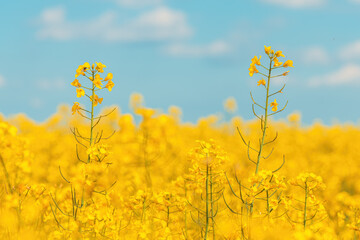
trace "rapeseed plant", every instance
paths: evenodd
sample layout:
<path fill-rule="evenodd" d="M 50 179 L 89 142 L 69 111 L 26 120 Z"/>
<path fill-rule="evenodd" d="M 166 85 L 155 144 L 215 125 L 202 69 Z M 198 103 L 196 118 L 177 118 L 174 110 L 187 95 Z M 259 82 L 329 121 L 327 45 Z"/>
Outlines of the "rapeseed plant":
<path fill-rule="evenodd" d="M 90 108 L 89 110 L 81 106 L 79 102 L 74 102 L 72 109 L 72 115 L 77 114 L 90 122 L 89 136 L 85 136 L 77 127 L 72 128 L 72 133 L 76 141 L 76 158 L 82 163 L 79 167 L 80 173 L 70 178 L 64 176 L 59 165 L 59 171 L 61 176 L 66 183 L 70 184 L 71 201 L 71 205 L 67 205 L 63 202 L 58 204 L 58 197 L 62 200 L 69 198 L 66 196 L 54 196 L 50 194 L 53 204 L 50 204 L 51 211 L 57 224 L 63 230 L 64 236 L 68 236 L 67 231 L 76 236 L 95 236 L 98 234 L 102 235 L 101 231 L 96 231 L 96 224 L 89 226 L 86 222 L 96 219 L 96 213 L 103 202 L 99 201 L 100 206 L 96 205 L 93 194 L 107 195 L 108 187 L 111 188 L 116 182 L 116 181 L 110 186 L 106 186 L 107 182 L 101 180 L 102 175 L 107 172 L 110 162 L 105 161 L 109 154 L 108 146 L 99 142 L 112 136 L 104 137 L 103 130 L 95 132 L 95 127 L 99 124 L 101 119 L 109 115 L 112 111 L 104 115 L 95 116 L 95 107 L 102 103 L 103 99 L 96 94 L 105 87 L 111 92 L 114 86 L 112 73 L 108 73 L 106 77 L 102 78 L 99 74 L 104 72 L 105 65 L 99 62 L 91 65 L 87 62 L 76 69 L 75 80 L 70 84 L 76 88 L 76 98 L 87 97 L 90 102 Z M 78 145 L 82 146 L 86 151 L 86 160 L 82 160 Z M 80 75 L 86 78 L 86 82 L 81 82 L 77 79 Z M 70 218 L 65 226 L 64 224 L 65 218 Z M 55 214 L 58 210 L 62 216 Z"/>
<path fill-rule="evenodd" d="M 190 211 L 190 213 L 195 223 L 198 224 L 201 230 L 200 235 L 204 240 L 209 239 L 211 234 L 213 240 L 216 240 L 216 231 L 215 227 L 216 223 L 215 219 L 219 211 L 219 204 L 218 202 L 222 195 L 224 182 L 225 181 L 222 166 L 226 158 L 226 155 L 212 139 L 210 142 L 200 141 L 198 142 L 199 146 L 194 149 L 190 152 L 190 159 L 192 163 L 192 166 L 189 170 L 189 175 L 187 175 L 188 185 L 187 189 L 193 189 L 200 197 L 200 199 L 189 200 L 189 203 L 196 213 L 196 217 L 194 217 Z M 191 198 L 197 198 L 196 194 Z M 196 205 L 196 200 L 198 200 Z"/>
<path fill-rule="evenodd" d="M 295 199 L 298 204 L 295 204 L 291 206 L 294 210 L 300 211 L 302 217 L 300 221 L 295 220 L 291 219 L 289 211 L 286 213 L 291 222 L 296 223 L 301 223 L 305 229 L 309 224 L 323 219 L 327 215 L 322 203 L 317 200 L 315 196 L 315 191 L 319 189 L 324 189 L 325 185 L 323 182 L 321 177 L 316 175 L 312 173 L 302 173 L 295 178 L 292 179 L 288 182 L 292 185 L 299 187 L 304 190 L 304 196 L 303 200 Z"/>
<path fill-rule="evenodd" d="M 262 105 L 255 101 L 251 92 L 250 95 L 253 102 L 252 107 L 253 113 L 260 121 L 261 135 L 259 139 L 259 144 L 258 148 L 251 145 L 250 141 L 246 141 L 238 128 L 238 132 L 243 142 L 247 147 L 247 152 L 248 160 L 255 165 L 255 170 L 254 175 L 249 180 L 250 186 L 246 187 L 237 177 L 235 173 L 236 180 L 240 190 L 239 194 L 235 193 L 229 180 L 228 181 L 231 191 L 236 198 L 240 199 L 243 205 L 240 212 L 233 210 L 226 202 L 225 197 L 224 200 L 228 208 L 234 213 L 242 216 L 246 215 L 245 227 L 241 226 L 244 239 L 251 239 L 251 225 L 255 203 L 259 200 L 264 200 L 266 203 L 266 215 L 269 219 L 271 213 L 277 206 L 280 202 L 282 191 L 287 188 L 279 176 L 275 174 L 283 165 L 285 161 L 285 157 L 283 157 L 283 162 L 280 167 L 272 171 L 260 171 L 260 165 L 262 161 L 268 159 L 275 148 L 265 155 L 264 152 L 265 146 L 273 143 L 277 137 L 277 133 L 272 140 L 267 139 L 267 134 L 269 126 L 269 117 L 283 111 L 287 107 L 287 102 L 279 111 L 277 102 L 274 97 L 283 91 L 285 84 L 281 89 L 271 93 L 270 90 L 271 80 L 277 77 L 286 76 L 289 72 L 285 72 L 275 76 L 272 71 L 279 69 L 289 67 L 293 67 L 292 61 L 288 60 L 284 63 L 279 61 L 279 57 L 285 57 L 281 51 L 273 51 L 270 46 L 264 46 L 266 54 L 269 60 L 269 67 L 265 67 L 261 62 L 262 56 L 255 56 L 252 58 L 248 74 L 252 77 L 255 73 L 264 77 L 257 82 L 257 86 L 265 87 L 265 104 Z M 263 116 L 258 114 L 255 107 L 263 110 Z M 257 69 L 257 65 L 266 71 L 266 73 L 261 72 Z M 251 159 L 252 152 L 256 153 L 256 159 Z M 271 189 L 269 185 L 273 185 Z"/>

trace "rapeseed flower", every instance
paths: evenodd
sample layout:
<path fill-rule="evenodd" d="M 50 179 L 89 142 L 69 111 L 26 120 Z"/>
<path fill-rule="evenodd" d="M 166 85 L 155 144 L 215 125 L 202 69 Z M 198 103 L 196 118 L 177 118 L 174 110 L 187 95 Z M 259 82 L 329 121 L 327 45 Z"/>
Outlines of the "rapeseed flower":
<path fill-rule="evenodd" d="M 103 98 L 99 98 L 98 95 L 94 94 L 94 99 L 91 95 L 90 98 L 90 99 L 93 103 L 95 107 L 96 105 L 97 107 L 98 103 L 101 104 L 103 100 Z"/>
<path fill-rule="evenodd" d="M 252 62 L 250 65 L 250 68 L 248 69 L 249 71 L 249 75 L 252 77 L 254 73 L 258 73 L 259 72 L 256 67 L 255 65 L 256 64 Z"/>
<path fill-rule="evenodd" d="M 293 65 L 293 61 L 291 60 L 287 60 L 283 65 L 283 67 L 295 67 Z"/>
<path fill-rule="evenodd" d="M 104 80 L 105 81 L 112 80 L 113 78 L 113 74 L 112 73 L 108 73 Z"/>
<path fill-rule="evenodd" d="M 280 51 L 276 51 L 275 54 L 276 57 L 285 57 L 283 53 L 281 52 L 283 51 L 278 50 Z"/>
<path fill-rule="evenodd" d="M 79 79 L 75 79 L 71 84 L 73 86 L 77 87 L 81 87 L 81 85 L 78 80 Z"/>
<path fill-rule="evenodd" d="M 87 62 L 86 61 L 83 65 L 79 65 L 78 70 L 77 68 L 75 77 L 76 78 L 80 75 L 81 75 L 85 76 L 85 72 L 90 69 L 90 64 Z"/>
<path fill-rule="evenodd" d="M 102 89 L 101 85 L 103 85 L 101 81 L 102 80 L 104 79 L 102 78 L 101 78 L 99 74 L 97 74 L 96 73 L 95 78 L 93 81 L 94 84 L 97 88 Z"/>
<path fill-rule="evenodd" d="M 272 107 L 272 111 L 275 111 L 273 112 L 277 111 L 278 102 L 277 104 L 276 99 L 274 99 L 274 101 L 269 105 Z"/>
<path fill-rule="evenodd" d="M 260 61 L 261 57 L 261 56 L 260 54 L 259 58 L 256 56 L 253 57 L 253 59 L 251 59 L 252 63 L 256 64 L 257 65 L 261 65 Z"/>
<path fill-rule="evenodd" d="M 96 67 L 95 68 L 98 72 L 103 73 L 104 72 L 103 68 L 106 68 L 106 65 L 105 65 L 100 62 L 96 62 Z"/>
<path fill-rule="evenodd" d="M 76 113 L 80 113 L 79 110 L 81 109 L 79 103 L 78 102 L 74 102 L 74 105 L 72 107 L 72 115 L 74 115 Z"/>
<path fill-rule="evenodd" d="M 85 95 L 85 93 L 84 89 L 80 88 L 77 88 L 76 91 L 78 99 L 79 98 Z"/>
<path fill-rule="evenodd" d="M 266 86 L 266 81 L 263 79 L 262 79 L 257 82 L 257 86 L 264 85 L 262 86 Z"/>
<path fill-rule="evenodd" d="M 274 52 L 275 51 L 271 50 L 271 46 L 266 47 L 268 46 L 264 46 L 265 52 L 267 55 L 268 55 Z"/>
<path fill-rule="evenodd" d="M 277 67 L 278 67 L 282 65 L 284 63 L 280 62 L 279 62 L 278 58 L 275 57 L 273 60 L 274 61 L 274 65 L 272 66 Z"/>
<path fill-rule="evenodd" d="M 111 92 L 113 87 L 114 87 L 115 84 L 110 80 L 109 80 L 107 84 L 105 85 L 105 89 L 106 87 L 109 91 L 110 92 Z"/>

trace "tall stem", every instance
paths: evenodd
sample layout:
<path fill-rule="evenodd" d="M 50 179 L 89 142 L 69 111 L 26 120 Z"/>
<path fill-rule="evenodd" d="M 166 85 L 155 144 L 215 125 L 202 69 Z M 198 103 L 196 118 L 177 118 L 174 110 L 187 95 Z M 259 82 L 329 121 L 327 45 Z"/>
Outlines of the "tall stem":
<path fill-rule="evenodd" d="M 91 104 L 91 117 L 90 122 L 91 120 L 90 137 L 90 147 L 91 147 L 93 143 L 93 139 L 94 117 L 94 105 L 95 89 L 95 85 L 92 81 L 92 87 Z M 95 77 L 95 73 L 96 72 L 92 71 L 92 78 L 94 81 Z M 88 164 L 90 161 L 90 154 L 88 157 Z"/>
<path fill-rule="evenodd" d="M 204 240 L 206 240 L 208 235 L 209 225 L 209 185 L 208 187 L 209 183 L 209 166 L 207 163 L 206 168 L 206 220 L 205 233 Z"/>
<path fill-rule="evenodd" d="M 185 209 L 184 213 L 184 217 L 185 233 L 185 238 L 188 239 L 187 230 L 187 210 Z M 187 197 L 187 192 L 186 181 L 185 179 L 184 186 L 184 193 L 185 199 L 189 199 Z"/>
<path fill-rule="evenodd" d="M 259 150 L 257 160 L 255 174 L 258 174 L 259 167 L 261 158 L 262 156 L 262 152 L 264 144 L 266 133 L 268 116 L 268 112 L 269 96 L 270 81 L 271 77 L 272 65 L 272 58 L 270 61 L 269 71 L 268 74 L 266 90 L 266 96 L 265 111 L 264 122 L 262 122 L 263 120 L 261 119 L 262 132 L 262 136 Z"/>
<path fill-rule="evenodd" d="M 262 119 L 261 118 L 262 135 L 257 158 L 255 174 L 257 175 L 259 170 L 260 161 L 262 156 L 262 152 L 264 144 L 266 133 L 268 116 L 268 112 L 269 96 L 270 83 L 272 67 L 272 59 L 270 59 L 270 63 L 269 68 L 267 79 L 266 92 L 265 112 L 264 120 Z M 250 205 L 249 225 L 249 235 L 248 239 L 251 239 L 251 230 L 250 225 L 251 227 L 251 222 L 254 204 L 254 201 L 252 201 Z"/>
<path fill-rule="evenodd" d="M 168 205 L 167 210 L 167 227 L 169 227 L 170 215 L 170 208 Z"/>
<path fill-rule="evenodd" d="M 215 240 L 215 228 L 214 213 L 214 209 L 213 192 L 213 181 L 212 170 L 210 166 L 210 205 L 211 203 L 210 208 L 210 215 L 212 222 L 212 230 L 213 240 Z"/>
<path fill-rule="evenodd" d="M 270 216 L 270 212 L 269 197 L 269 190 L 266 190 L 266 194 L 267 208 L 267 212 L 268 220 Z"/>
<path fill-rule="evenodd" d="M 304 209 L 303 224 L 305 230 L 306 226 L 306 222 L 307 220 L 306 221 L 307 215 L 307 205 L 308 191 L 307 182 L 305 182 L 305 198 Z"/>

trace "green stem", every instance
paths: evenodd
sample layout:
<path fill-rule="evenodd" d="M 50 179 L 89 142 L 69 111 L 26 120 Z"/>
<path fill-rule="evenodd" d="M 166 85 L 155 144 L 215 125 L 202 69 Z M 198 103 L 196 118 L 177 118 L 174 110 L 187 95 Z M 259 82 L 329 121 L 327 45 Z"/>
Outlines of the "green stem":
<path fill-rule="evenodd" d="M 268 116 L 268 112 L 269 96 L 270 83 L 272 67 L 272 59 L 270 59 L 270 63 L 269 70 L 267 78 L 268 78 L 266 89 L 266 95 L 265 112 L 265 116 L 264 120 L 261 119 L 262 132 L 262 136 L 259 148 L 259 150 L 257 158 L 255 174 L 257 175 L 259 170 L 260 161 L 262 156 L 262 152 L 264 144 L 266 133 Z M 254 201 L 252 201 L 252 203 L 250 205 L 250 220 L 248 221 L 251 221 L 252 213 L 253 213 Z M 250 224 L 249 223 L 249 227 L 250 229 Z M 250 234 L 250 230 L 249 231 L 249 236 Z"/>
<path fill-rule="evenodd" d="M 168 205 L 167 210 L 167 227 L 169 227 L 170 213 L 170 208 Z"/>
<path fill-rule="evenodd" d="M 185 209 L 184 213 L 184 217 L 185 233 L 185 239 L 188 239 L 187 230 L 187 210 Z M 187 192 L 186 181 L 185 179 L 184 186 L 184 194 L 186 200 L 187 198 Z"/>
<path fill-rule="evenodd" d="M 262 130 L 263 132 L 259 150 L 257 160 L 255 173 L 257 176 L 258 172 L 260 163 L 260 160 L 262 156 L 262 152 L 264 144 L 266 133 L 268 116 L 268 112 L 269 96 L 270 83 L 272 67 L 272 60 L 271 58 L 270 63 L 269 70 L 267 78 L 268 78 L 266 89 L 266 97 L 265 110 L 265 114 L 264 123 L 262 126 Z M 261 121 L 263 121 L 262 119 Z"/>
<path fill-rule="evenodd" d="M 91 108 L 91 117 L 90 122 L 91 120 L 90 137 L 90 147 L 92 146 L 93 140 L 93 131 L 94 125 L 93 127 L 94 123 L 94 104 L 95 90 L 95 86 L 93 82 L 92 83 L 92 91 Z M 92 71 L 92 76 L 93 78 L 91 79 L 95 79 L 95 73 L 96 72 Z M 88 164 L 90 161 L 90 154 L 88 157 Z"/>
<path fill-rule="evenodd" d="M 308 193 L 308 189 L 307 182 L 305 182 L 305 199 L 304 208 L 304 212 L 303 223 L 304 229 L 306 229 L 306 225 L 307 211 L 307 203 Z"/>
<path fill-rule="evenodd" d="M 206 168 L 206 220 L 205 233 L 204 240 L 206 240 L 208 235 L 209 221 L 209 188 L 208 190 L 209 186 L 208 187 L 209 179 L 209 167 L 207 163 Z"/>
<path fill-rule="evenodd" d="M 210 211 L 212 223 L 212 230 L 213 236 L 213 240 L 215 240 L 215 227 L 214 214 L 214 210 L 213 193 L 213 181 L 212 170 L 210 166 L 210 202 L 211 206 L 209 207 L 211 207 Z"/>
<path fill-rule="evenodd" d="M 266 194 L 267 206 L 267 215 L 269 219 L 270 213 L 269 198 L 269 192 L 270 191 L 266 190 Z"/>

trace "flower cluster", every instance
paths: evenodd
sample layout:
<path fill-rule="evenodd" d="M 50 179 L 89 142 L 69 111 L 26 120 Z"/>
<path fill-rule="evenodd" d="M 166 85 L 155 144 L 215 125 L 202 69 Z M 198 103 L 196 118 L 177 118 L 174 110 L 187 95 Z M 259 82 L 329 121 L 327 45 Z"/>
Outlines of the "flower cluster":
<path fill-rule="evenodd" d="M 105 144 L 96 144 L 89 147 L 86 152 L 90 157 L 91 160 L 101 161 L 109 155 L 108 148 L 109 147 Z"/>
<path fill-rule="evenodd" d="M 305 188 L 305 185 L 308 190 L 308 191 L 313 192 L 314 190 L 321 189 L 325 189 L 325 184 L 324 184 L 321 176 L 317 176 L 316 174 L 307 172 L 306 172 L 299 174 L 297 177 L 290 180 L 289 179 L 289 184 L 303 188 Z"/>
<path fill-rule="evenodd" d="M 112 82 L 113 77 L 113 73 L 108 73 L 104 79 L 99 74 L 104 72 L 105 65 L 100 62 L 95 64 L 91 65 L 87 62 L 77 68 L 75 76 L 75 80 L 70 84 L 76 88 L 76 95 L 78 99 L 84 96 L 87 96 L 92 104 L 92 106 L 96 106 L 102 103 L 103 99 L 98 96 L 95 92 L 99 90 L 103 89 L 103 87 L 107 88 L 110 93 L 115 84 Z M 72 109 L 72 114 L 78 113 L 78 114 L 82 115 L 81 110 L 86 111 L 85 109 L 81 108 L 79 102 L 74 102 Z M 81 84 L 77 77 L 83 76 L 89 80 L 91 86 L 86 86 L 86 83 Z M 86 94 L 86 90 L 90 90 L 90 95 Z"/>
<path fill-rule="evenodd" d="M 270 61 L 270 65 L 269 68 L 268 68 L 261 64 L 261 60 L 262 56 L 255 56 L 251 59 L 251 63 L 249 69 L 249 74 L 252 78 L 253 75 L 258 73 L 267 78 L 267 82 L 264 78 L 260 79 L 257 83 L 257 86 L 264 86 L 268 91 L 268 87 L 270 83 L 270 79 L 276 77 L 284 76 L 288 75 L 289 71 L 286 71 L 279 75 L 274 76 L 270 76 L 271 71 L 275 69 L 291 67 L 295 67 L 293 65 L 293 61 L 291 60 L 287 60 L 284 62 L 280 62 L 279 58 L 281 57 L 285 57 L 285 55 L 280 50 L 275 52 L 271 47 L 272 46 L 264 46 L 265 52 L 268 57 Z M 270 105 L 272 109 L 275 113 L 278 109 L 278 104 L 275 98 L 274 100 Z M 270 71 L 268 75 L 260 72 L 257 68 L 257 66 L 259 66 L 268 71 Z"/>

